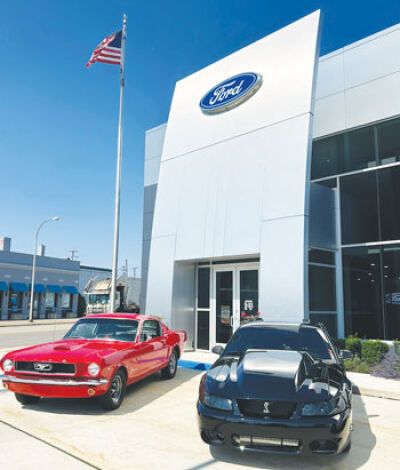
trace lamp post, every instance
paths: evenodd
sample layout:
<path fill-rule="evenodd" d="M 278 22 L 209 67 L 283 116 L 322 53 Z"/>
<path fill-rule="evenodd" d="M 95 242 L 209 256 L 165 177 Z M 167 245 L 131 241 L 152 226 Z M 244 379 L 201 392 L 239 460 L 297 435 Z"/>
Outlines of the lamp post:
<path fill-rule="evenodd" d="M 29 321 L 33 323 L 33 312 L 34 294 L 34 290 L 36 270 L 36 265 L 37 247 L 39 232 L 43 225 L 52 221 L 58 221 L 60 218 L 57 216 L 50 218 L 43 221 L 39 226 L 36 232 L 35 237 L 34 247 L 33 260 L 32 272 L 31 289 L 30 302 Z"/>

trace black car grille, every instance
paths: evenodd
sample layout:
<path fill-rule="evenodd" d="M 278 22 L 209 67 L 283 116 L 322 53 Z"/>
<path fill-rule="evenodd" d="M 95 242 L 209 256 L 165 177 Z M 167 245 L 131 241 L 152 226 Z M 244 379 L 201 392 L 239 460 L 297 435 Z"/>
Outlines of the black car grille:
<path fill-rule="evenodd" d="M 281 419 L 285 419 L 290 418 L 293 414 L 296 408 L 296 402 L 288 402 L 274 401 L 251 399 L 239 399 L 237 400 L 240 411 L 244 416 L 255 417 L 265 417 Z"/>
<path fill-rule="evenodd" d="M 46 362 L 15 361 L 15 371 L 20 372 L 31 372 L 51 375 L 58 374 L 64 374 L 71 375 L 75 374 L 75 365 L 73 364 Z"/>

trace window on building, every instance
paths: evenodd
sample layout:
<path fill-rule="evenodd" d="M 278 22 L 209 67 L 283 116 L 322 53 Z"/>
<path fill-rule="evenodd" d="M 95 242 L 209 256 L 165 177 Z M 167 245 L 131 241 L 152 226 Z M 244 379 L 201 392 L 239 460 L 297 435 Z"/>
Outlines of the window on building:
<path fill-rule="evenodd" d="M 383 277 L 382 281 L 383 289 L 384 307 L 385 335 L 386 339 L 400 339 L 400 245 L 383 247 L 382 260 L 383 269 L 382 270 Z"/>
<path fill-rule="evenodd" d="M 342 244 L 353 244 L 362 243 L 379 240 L 378 219 L 377 184 L 375 171 L 356 174 L 341 177 L 340 185 Z"/>
<path fill-rule="evenodd" d="M 380 222 L 381 240 L 400 240 L 400 166 L 393 166 L 378 171 L 379 203 Z"/>
<path fill-rule="evenodd" d="M 310 312 L 310 324 L 315 325 L 319 323 L 323 323 L 326 328 L 331 336 L 331 337 L 336 338 L 338 337 L 337 330 L 337 317 L 336 313 L 334 314 L 320 313 L 314 313 Z"/>
<path fill-rule="evenodd" d="M 344 139 L 343 134 L 333 136 L 315 141 L 313 142 L 312 151 L 312 179 L 316 179 L 332 175 L 335 175 L 343 172 L 344 146 Z"/>
<path fill-rule="evenodd" d="M 335 275 L 335 269 L 333 268 L 322 266 L 318 266 L 310 264 L 309 269 L 309 298 L 310 312 L 315 311 L 336 311 L 336 298 Z"/>
<path fill-rule="evenodd" d="M 49 310 L 54 310 L 56 305 L 56 295 L 55 293 L 47 292 L 46 297 L 46 309 Z"/>
<path fill-rule="evenodd" d="M 364 168 L 372 167 L 376 166 L 376 158 L 375 145 L 374 128 L 372 126 L 352 131 L 345 134 L 345 149 L 344 170 L 345 172 L 363 169 Z"/>
<path fill-rule="evenodd" d="M 210 293 L 210 268 L 202 268 L 198 270 L 198 308 L 204 308 L 209 309 Z"/>
<path fill-rule="evenodd" d="M 361 337 L 372 338 L 384 338 L 382 303 L 381 280 L 381 271 L 380 248 L 356 247 L 358 248 L 345 248 L 342 253 L 343 259 L 343 280 L 344 296 L 345 328 L 346 336 L 350 334 L 357 334 Z"/>
<path fill-rule="evenodd" d="M 400 119 L 396 119 L 382 124 L 377 126 L 378 150 L 378 156 L 380 160 L 380 164 L 387 164 L 395 162 L 400 161 Z"/>
<path fill-rule="evenodd" d="M 61 301 L 62 303 L 62 309 L 72 309 L 72 295 L 65 293 L 64 294 L 63 292 Z"/>

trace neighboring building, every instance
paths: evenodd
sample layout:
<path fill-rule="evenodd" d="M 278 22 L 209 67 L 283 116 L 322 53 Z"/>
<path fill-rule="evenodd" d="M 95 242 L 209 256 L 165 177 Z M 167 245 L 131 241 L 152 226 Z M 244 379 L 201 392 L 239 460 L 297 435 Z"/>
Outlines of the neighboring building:
<path fill-rule="evenodd" d="M 400 336 L 400 24 L 322 57 L 317 58 L 318 15 L 313 14 L 215 63 L 177 83 L 168 123 L 146 132 L 141 306 L 150 314 L 158 314 L 172 327 L 187 329 L 192 347 L 209 350 L 215 343 L 225 343 L 244 317 L 261 312 L 261 316 L 269 320 L 324 322 L 335 337 L 357 333 L 362 337 L 392 339 Z M 247 101 L 223 113 L 208 116 L 199 109 L 199 101 L 212 87 L 242 72 L 254 72 L 263 76 L 262 86 Z"/>
<path fill-rule="evenodd" d="M 45 248 L 42 244 L 36 260 L 36 279 L 34 291 L 34 318 L 48 318 L 77 317 L 79 275 L 79 262 L 45 256 Z M 11 238 L 3 237 L 0 241 L 0 320 L 12 320 L 27 319 L 29 315 L 33 255 L 29 254 L 19 253 L 11 251 Z"/>

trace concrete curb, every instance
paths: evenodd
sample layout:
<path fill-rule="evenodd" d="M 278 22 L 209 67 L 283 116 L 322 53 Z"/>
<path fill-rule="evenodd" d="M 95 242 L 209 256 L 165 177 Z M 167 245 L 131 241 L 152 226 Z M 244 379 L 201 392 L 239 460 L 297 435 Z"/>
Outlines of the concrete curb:
<path fill-rule="evenodd" d="M 396 400 L 400 400 L 400 383 L 399 384 L 399 392 L 375 389 L 364 387 L 360 387 L 353 383 L 353 393 L 358 395 L 374 397 L 386 399 Z"/>

